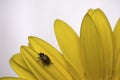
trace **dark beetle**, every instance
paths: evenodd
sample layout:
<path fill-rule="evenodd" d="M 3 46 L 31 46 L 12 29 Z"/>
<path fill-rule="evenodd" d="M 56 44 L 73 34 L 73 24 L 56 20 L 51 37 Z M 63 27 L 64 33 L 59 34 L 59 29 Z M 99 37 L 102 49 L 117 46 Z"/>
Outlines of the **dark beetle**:
<path fill-rule="evenodd" d="M 39 53 L 40 58 L 44 66 L 45 65 L 50 65 L 51 63 L 51 61 L 49 57 L 43 53 Z"/>

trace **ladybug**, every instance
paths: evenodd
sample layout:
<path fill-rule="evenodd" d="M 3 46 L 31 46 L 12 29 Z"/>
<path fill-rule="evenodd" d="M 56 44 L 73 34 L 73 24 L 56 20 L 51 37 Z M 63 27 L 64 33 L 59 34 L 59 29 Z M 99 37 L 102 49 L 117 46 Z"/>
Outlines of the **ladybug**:
<path fill-rule="evenodd" d="M 39 56 L 44 66 L 45 65 L 50 65 L 51 63 L 51 61 L 49 57 L 43 53 L 39 53 Z"/>

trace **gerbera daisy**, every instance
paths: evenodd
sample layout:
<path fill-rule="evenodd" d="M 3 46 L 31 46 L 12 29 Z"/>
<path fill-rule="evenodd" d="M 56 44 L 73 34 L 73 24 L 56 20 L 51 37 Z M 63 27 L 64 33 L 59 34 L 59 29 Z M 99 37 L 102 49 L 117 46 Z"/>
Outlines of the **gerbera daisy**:
<path fill-rule="evenodd" d="M 119 54 L 120 50 L 120 36 L 119 38 L 120 30 L 120 18 L 115 26 L 115 30 L 112 32 L 110 25 L 106 17 L 103 12 L 99 9 L 94 10 L 90 9 L 89 9 L 87 13 L 84 17 L 81 26 L 80 37 L 76 34 L 74 30 L 67 24 L 61 20 L 56 20 L 54 24 L 55 34 L 60 48 L 62 53 L 61 53 L 49 44 L 43 40 L 39 38 L 32 36 L 29 37 L 29 45 L 27 46 L 21 46 L 20 51 L 20 53 L 14 54 L 10 60 L 10 64 L 13 69 L 18 75 L 21 78 L 10 77 L 6 77 L 0 78 L 0 80 L 119 80 L 120 78 L 120 58 Z"/>

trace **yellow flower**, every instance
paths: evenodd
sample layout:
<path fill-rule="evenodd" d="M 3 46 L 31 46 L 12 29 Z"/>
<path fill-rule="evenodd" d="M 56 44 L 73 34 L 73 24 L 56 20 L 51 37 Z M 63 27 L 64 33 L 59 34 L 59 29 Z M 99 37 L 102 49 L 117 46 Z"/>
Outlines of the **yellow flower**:
<path fill-rule="evenodd" d="M 55 34 L 62 53 L 62 54 L 54 48 L 51 45 L 39 38 L 32 36 L 29 37 L 29 45 L 27 46 L 22 46 L 20 49 L 20 53 L 13 55 L 11 59 L 10 60 L 10 64 L 14 71 L 18 74 L 20 78 L 6 77 L 0 78 L 0 80 L 119 80 L 120 78 L 120 35 L 120 18 L 115 26 L 115 30 L 112 32 L 110 25 L 106 17 L 103 12 L 99 9 L 94 10 L 90 9 L 89 9 L 87 13 L 83 19 L 81 26 L 80 37 L 78 36 L 70 26 L 61 20 L 56 20 L 54 24 Z M 50 62 L 46 63 L 42 61 L 43 57 L 48 61 L 50 58 Z M 48 57 L 43 56 L 42 58 L 39 53 L 42 53 Z"/>

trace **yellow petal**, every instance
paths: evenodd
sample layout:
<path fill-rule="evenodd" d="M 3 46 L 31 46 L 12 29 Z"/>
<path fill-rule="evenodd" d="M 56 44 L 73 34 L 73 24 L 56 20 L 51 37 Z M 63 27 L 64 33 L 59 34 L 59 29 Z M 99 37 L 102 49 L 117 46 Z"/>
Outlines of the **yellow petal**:
<path fill-rule="evenodd" d="M 35 50 L 35 51 L 39 53 L 41 51 L 41 47 L 47 50 L 48 52 L 49 50 L 49 54 L 53 56 L 57 61 L 61 61 L 59 62 L 61 66 L 62 64 L 64 68 L 65 66 L 66 68 L 65 63 L 63 57 L 56 49 L 46 42 L 41 39 L 38 38 L 33 36 L 30 36 L 29 39 L 29 43 L 30 41 L 29 46 Z"/>
<path fill-rule="evenodd" d="M 22 54 L 15 54 L 15 56 L 14 54 L 10 60 L 10 64 L 14 71 L 22 78 L 30 80 L 36 80 L 35 76 L 34 76 L 25 63 L 21 55 Z"/>
<path fill-rule="evenodd" d="M 87 13 L 90 15 L 92 15 L 94 11 L 93 9 L 89 9 Z"/>
<path fill-rule="evenodd" d="M 25 79 L 12 77 L 4 77 L 0 78 L 0 80 L 25 80 Z M 29 79 L 28 78 L 28 80 L 29 80 Z"/>
<path fill-rule="evenodd" d="M 81 58 L 83 62 L 84 70 L 85 68 L 86 75 L 88 79 L 89 80 L 102 80 L 103 76 L 103 58 L 100 42 L 99 37 L 95 27 L 95 25 L 91 17 L 89 17 L 91 16 L 87 14 L 84 18 L 81 26 L 80 40 L 81 50 Z"/>
<path fill-rule="evenodd" d="M 84 79 L 84 73 L 83 68 L 81 62 L 80 55 L 80 51 L 79 38 L 75 32 L 71 29 L 69 25 L 64 22 L 60 20 L 56 20 L 54 24 L 54 27 L 57 40 L 59 45 L 61 49 L 63 54 L 68 61 L 69 62 L 70 62 L 78 73 L 79 77 L 79 79 Z"/>
<path fill-rule="evenodd" d="M 113 78 L 116 78 L 119 80 L 120 74 L 120 55 L 119 55 L 118 55 L 116 63 L 114 68 L 114 72 L 113 75 L 114 73 Z M 119 54 L 120 54 L 120 49 L 118 53 Z M 116 79 L 112 79 L 114 80 Z"/>
<path fill-rule="evenodd" d="M 31 70 L 39 80 L 41 80 L 39 77 L 41 76 L 43 79 L 44 80 L 65 80 L 63 79 L 68 80 L 72 80 L 71 76 L 63 69 L 59 63 L 59 61 L 57 61 L 54 59 L 52 58 L 55 58 L 51 56 L 47 50 L 43 49 L 42 48 L 41 46 L 40 51 L 39 53 L 38 53 L 30 48 L 28 47 L 21 47 L 21 50 L 23 54 L 25 60 L 27 64 Z M 47 65 L 44 66 L 39 58 L 39 55 L 37 55 L 41 52 L 42 52 L 46 54 L 48 54 L 46 55 L 50 57 L 48 58 L 50 58 L 52 63 L 50 65 L 46 66 Z M 38 57 L 39 61 L 37 59 Z"/>
<path fill-rule="evenodd" d="M 38 63 L 38 59 L 39 57 L 36 53 L 36 52 L 31 49 L 24 46 L 21 47 L 21 52 L 24 60 L 30 69 L 36 77 L 38 80 L 49 80 L 47 79 L 52 80 L 53 80 L 49 74 L 45 71 L 43 70 L 41 65 Z M 36 56 L 36 57 L 35 58 L 35 56 Z M 45 76 L 46 76 L 46 77 L 45 78 Z"/>
<path fill-rule="evenodd" d="M 120 31 L 120 19 L 119 19 L 116 25 L 113 33 L 114 47 L 114 69 L 113 67 L 114 74 L 113 78 L 118 78 L 117 79 L 120 77 L 120 35 L 119 37 Z M 113 80 L 114 80 L 115 79 L 113 79 Z"/>
<path fill-rule="evenodd" d="M 97 10 L 94 10 L 93 14 L 91 14 L 91 16 L 94 22 L 96 27 L 95 27 L 97 31 L 100 41 L 102 48 L 104 58 L 104 62 L 105 72 L 104 76 L 110 78 L 112 73 L 113 59 L 113 46 L 112 35 L 112 31 L 109 23 L 106 17 L 103 12 L 99 9 L 95 9 Z"/>
<path fill-rule="evenodd" d="M 114 61 L 115 64 L 117 59 L 118 59 L 120 48 L 120 19 L 119 19 L 115 27 L 113 34 L 114 46 L 114 57 L 115 61 L 114 59 L 115 63 Z"/>
<path fill-rule="evenodd" d="M 70 73 L 72 77 L 72 78 L 76 80 L 76 79 L 80 78 L 79 77 L 74 69 L 70 63 L 65 60 L 62 54 L 49 44 L 46 42 L 36 37 L 30 36 L 29 39 L 29 43 L 30 41 L 29 46 L 32 48 L 38 53 L 42 50 L 41 47 L 48 51 L 49 53 L 50 54 L 45 53 L 48 55 L 51 55 L 54 59 L 56 62 L 56 63 L 60 64 L 58 65 L 57 66 L 61 65 L 59 66 L 61 66 L 66 70 L 67 70 L 68 73 L 65 72 L 66 73 L 62 72 L 62 73 L 66 75 L 65 76 L 69 78 L 69 80 L 71 79 L 68 77 L 71 77 L 67 74 Z M 59 70 L 61 71 L 60 68 Z"/>

